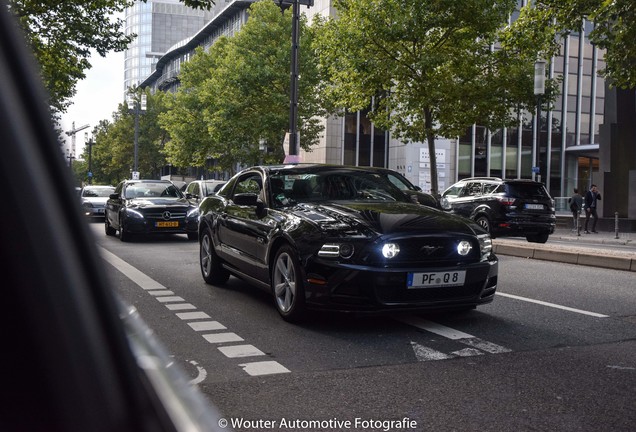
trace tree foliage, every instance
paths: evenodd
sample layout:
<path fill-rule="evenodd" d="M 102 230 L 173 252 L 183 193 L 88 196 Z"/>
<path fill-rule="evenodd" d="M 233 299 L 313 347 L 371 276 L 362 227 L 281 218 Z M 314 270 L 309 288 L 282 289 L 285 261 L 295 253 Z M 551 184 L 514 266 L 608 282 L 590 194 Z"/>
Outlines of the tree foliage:
<path fill-rule="evenodd" d="M 92 160 L 92 170 L 95 184 L 116 184 L 123 179 L 130 178 L 134 163 L 134 134 L 135 112 L 129 109 L 126 104 L 120 104 L 112 122 L 103 119 L 93 131 Z M 163 153 L 163 149 L 168 138 L 167 134 L 158 124 L 158 115 L 166 109 L 164 103 L 166 95 L 162 93 L 154 95 L 147 95 L 147 110 L 139 115 L 138 159 L 139 163 L 138 168 L 141 178 L 158 178 L 166 162 Z M 82 155 L 82 159 L 88 160 L 88 145 Z M 136 97 L 140 96 L 138 91 Z"/>
<path fill-rule="evenodd" d="M 180 75 L 181 85 L 178 92 L 168 104 L 168 110 L 160 116 L 161 125 L 170 133 L 171 140 L 165 147 L 170 162 L 183 166 L 203 166 L 207 158 L 217 158 L 219 169 L 232 171 L 237 163 L 254 164 L 261 162 L 278 163 L 284 158 L 283 139 L 289 124 L 290 56 L 291 10 L 281 14 L 280 7 L 270 0 L 253 3 L 249 11 L 250 19 L 234 37 L 222 37 L 214 43 L 208 52 L 201 50 L 187 63 L 183 65 Z M 316 117 L 324 115 L 319 96 L 320 80 L 315 57 L 310 49 L 313 37 L 303 17 L 301 23 L 300 72 L 302 76 L 299 82 L 299 129 L 301 133 L 301 146 L 307 150 L 316 143 L 322 128 Z M 264 143 L 271 151 L 264 156 L 259 148 Z"/>
<path fill-rule="evenodd" d="M 91 68 L 90 56 L 94 52 L 103 57 L 110 51 L 122 52 L 137 35 L 125 35 L 123 29 L 124 19 L 112 17 L 122 13 L 126 7 L 133 4 L 134 0 L 62 0 L 58 1 L 24 0 L 8 0 L 9 8 L 16 17 L 26 36 L 27 41 L 39 64 L 44 85 L 49 94 L 52 114 L 56 117 L 65 112 L 72 103 L 71 99 L 75 95 L 77 82 L 85 78 L 85 71 Z M 182 0 L 184 5 L 196 8 L 208 9 L 215 4 L 214 0 Z"/>
<path fill-rule="evenodd" d="M 9 6 L 24 30 L 27 41 L 40 66 L 42 79 L 50 97 L 49 105 L 56 116 L 64 112 L 71 103 L 71 98 L 75 95 L 77 82 L 85 77 L 85 71 L 91 67 L 89 60 L 93 50 L 103 57 L 110 51 L 122 51 L 131 42 L 133 35 L 126 36 L 123 32 L 123 19 L 105 19 L 114 14 L 123 12 L 126 6 L 130 4 L 131 0 L 116 0 L 82 1 L 77 0 L 61 1 L 9 0 Z"/>
<path fill-rule="evenodd" d="M 336 105 L 352 110 L 364 109 L 374 97 L 375 103 L 369 116 L 375 123 L 405 141 L 427 142 L 431 159 L 431 189 L 434 194 L 438 193 L 437 169 L 435 157 L 435 137 L 454 137 L 462 134 L 466 128 L 475 123 L 494 128 L 517 123 L 517 112 L 533 106 L 533 65 L 537 55 L 536 49 L 505 38 L 502 32 L 517 2 L 513 0 L 498 1 L 482 0 L 341 0 L 336 2 L 337 18 L 320 23 L 318 50 L 322 66 L 331 80 L 327 92 Z"/>
<path fill-rule="evenodd" d="M 535 29 L 535 34 L 542 33 L 542 37 L 534 40 L 535 43 L 540 43 L 554 55 L 558 53 L 561 37 L 571 32 L 579 32 L 582 28 L 584 18 L 595 24 L 593 31 L 587 35 L 592 43 L 605 50 L 605 68 L 599 72 L 611 86 L 623 88 L 636 88 L 636 3 L 632 0 L 536 0 L 525 7 L 520 17 L 512 26 L 512 30 L 518 33 L 518 38 L 524 38 L 530 29 Z"/>

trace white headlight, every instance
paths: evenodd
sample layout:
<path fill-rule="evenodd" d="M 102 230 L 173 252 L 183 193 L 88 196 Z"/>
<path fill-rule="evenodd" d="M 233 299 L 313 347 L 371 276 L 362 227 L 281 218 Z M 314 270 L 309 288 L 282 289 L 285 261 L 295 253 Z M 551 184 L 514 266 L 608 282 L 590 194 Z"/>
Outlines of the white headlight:
<path fill-rule="evenodd" d="M 392 243 L 388 243 L 383 245 L 382 249 L 382 253 L 385 258 L 393 258 L 399 254 L 400 250 L 400 248 L 398 244 Z"/>
<path fill-rule="evenodd" d="M 462 240 L 457 246 L 457 251 L 459 255 L 464 256 L 468 255 L 468 254 L 472 248 L 472 246 L 469 241 Z"/>

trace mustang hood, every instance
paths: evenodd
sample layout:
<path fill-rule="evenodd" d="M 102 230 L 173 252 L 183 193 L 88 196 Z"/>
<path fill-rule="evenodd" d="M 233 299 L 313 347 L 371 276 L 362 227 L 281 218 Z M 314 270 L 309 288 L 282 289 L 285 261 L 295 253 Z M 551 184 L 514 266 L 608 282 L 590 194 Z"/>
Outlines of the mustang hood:
<path fill-rule="evenodd" d="M 362 230 L 369 229 L 379 234 L 395 234 L 402 233 L 407 234 L 414 231 L 420 232 L 438 232 L 443 231 L 473 234 L 482 233 L 481 229 L 471 221 L 460 217 L 427 207 L 415 204 L 395 202 L 385 203 L 367 203 L 354 202 L 350 203 L 328 203 L 317 205 L 301 204 L 293 214 L 318 225 L 323 229 L 328 231 L 341 228 L 357 228 Z"/>

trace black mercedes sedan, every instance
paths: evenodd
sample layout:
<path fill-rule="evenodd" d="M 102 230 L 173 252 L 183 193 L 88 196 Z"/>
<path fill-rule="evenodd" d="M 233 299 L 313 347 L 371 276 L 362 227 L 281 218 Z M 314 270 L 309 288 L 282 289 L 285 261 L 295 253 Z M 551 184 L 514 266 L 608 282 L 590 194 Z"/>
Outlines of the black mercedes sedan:
<path fill-rule="evenodd" d="M 387 170 L 362 167 L 299 164 L 283 166 L 253 167 L 236 174 L 217 195 L 208 197 L 201 202 L 199 227 L 200 265 L 203 278 L 208 284 L 222 285 L 233 275 L 273 293 L 278 313 L 289 322 L 303 319 L 305 309 L 327 309 L 364 313 L 406 310 L 470 309 L 493 300 L 497 286 L 498 261 L 493 252 L 490 236 L 473 221 L 416 203 L 387 178 Z"/>
<path fill-rule="evenodd" d="M 197 240 L 198 212 L 198 207 L 190 203 L 181 190 L 168 180 L 126 180 L 118 184 L 106 203 L 105 230 L 106 235 L 115 235 L 118 231 L 121 241 L 129 241 L 133 235 L 164 233 L 179 234 L 186 234 L 190 240 Z"/>

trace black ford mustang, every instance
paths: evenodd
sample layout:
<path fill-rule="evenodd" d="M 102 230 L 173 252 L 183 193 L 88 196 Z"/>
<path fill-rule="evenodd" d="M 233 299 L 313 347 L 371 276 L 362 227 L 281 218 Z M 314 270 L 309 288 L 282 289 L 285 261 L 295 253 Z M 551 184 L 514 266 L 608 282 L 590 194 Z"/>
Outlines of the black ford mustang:
<path fill-rule="evenodd" d="M 206 283 L 217 285 L 224 284 L 232 274 L 273 293 L 276 307 L 283 318 L 291 322 L 302 318 L 305 308 L 363 312 L 376 312 L 396 310 L 468 309 L 493 301 L 497 285 L 498 261 L 493 252 L 489 235 L 472 221 L 430 207 L 418 205 L 386 177 L 389 170 L 360 167 L 297 164 L 285 166 L 254 167 L 238 173 L 214 196 L 207 197 L 200 205 L 199 235 L 201 272 Z"/>

